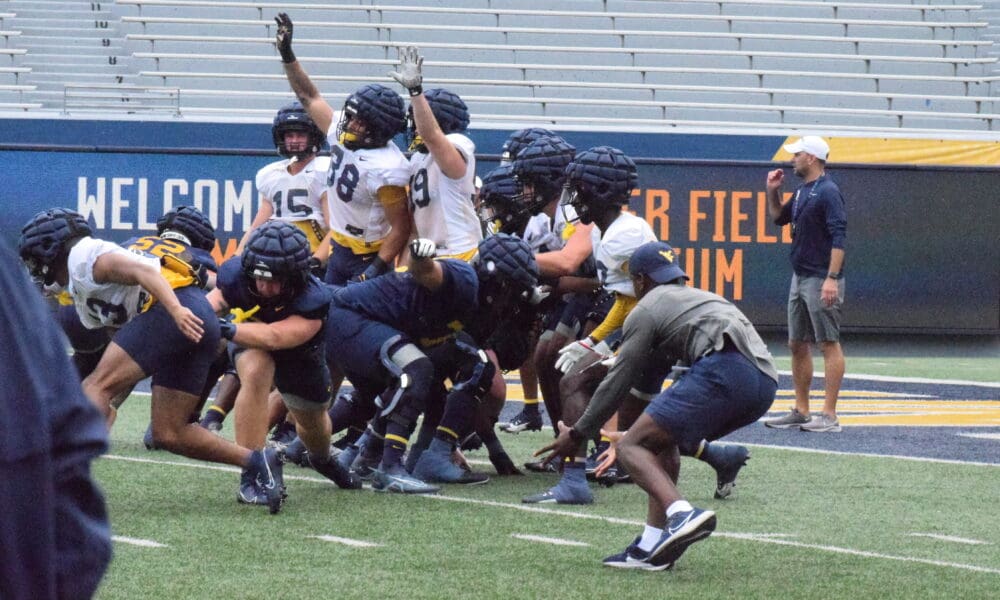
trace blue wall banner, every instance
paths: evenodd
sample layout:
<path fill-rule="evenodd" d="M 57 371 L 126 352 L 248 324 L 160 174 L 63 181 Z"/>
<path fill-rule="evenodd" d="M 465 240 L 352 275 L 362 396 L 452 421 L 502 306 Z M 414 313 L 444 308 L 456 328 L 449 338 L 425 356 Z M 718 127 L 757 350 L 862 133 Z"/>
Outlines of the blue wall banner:
<path fill-rule="evenodd" d="M 1000 170 L 979 168 L 833 165 L 828 170 L 844 191 L 848 212 L 846 328 L 867 331 L 1000 333 L 1000 247 L 997 243 Z M 265 150 L 201 154 L 175 149 L 170 153 L 0 150 L 5 207 L 0 216 L 0 235 L 13 244 L 22 225 L 37 211 L 60 205 L 80 211 L 96 226 L 98 236 L 118 241 L 155 228 L 156 218 L 175 205 L 192 204 L 205 211 L 217 226 L 220 240 L 217 259 L 231 255 L 257 210 L 256 170 L 277 158 Z M 776 165 L 768 160 L 736 162 L 717 158 L 708 160 L 639 160 L 640 183 L 629 208 L 650 222 L 656 234 L 680 250 L 681 262 L 694 284 L 732 299 L 762 328 L 784 328 L 789 269 L 789 232 L 775 227 L 767 217 L 764 190 L 765 173 Z M 494 156 L 483 156 L 477 168 L 482 175 L 496 164 Z M 796 178 L 789 171 L 786 178 L 789 193 Z"/>

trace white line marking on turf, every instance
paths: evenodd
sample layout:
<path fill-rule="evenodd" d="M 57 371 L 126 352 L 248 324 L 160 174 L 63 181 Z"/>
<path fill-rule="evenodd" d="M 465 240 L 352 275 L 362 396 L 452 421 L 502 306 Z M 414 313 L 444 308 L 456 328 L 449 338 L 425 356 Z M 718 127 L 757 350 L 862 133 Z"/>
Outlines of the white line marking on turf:
<path fill-rule="evenodd" d="M 853 373 L 853 374 L 844 374 L 843 379 L 863 379 L 875 381 L 906 383 L 939 384 L 944 385 L 953 385 L 974 386 L 992 388 L 1000 388 L 1000 383 L 992 382 L 986 382 L 967 380 L 943 379 L 924 378 L 914 377 L 900 377 Z M 784 375 L 791 376 L 791 371 L 779 371 L 779 374 Z M 813 376 L 819 378 L 823 378 L 823 374 L 818 372 Z"/>
<path fill-rule="evenodd" d="M 511 534 L 511 537 L 527 541 L 545 543 L 564 546 L 589 547 L 589 544 L 582 542 L 570 540 L 540 536 L 525 534 L 515 534 Z"/>
<path fill-rule="evenodd" d="M 971 438 L 992 440 L 996 440 L 1000 441 L 1000 434 L 980 433 L 960 433 L 959 436 Z"/>
<path fill-rule="evenodd" d="M 375 547 L 379 547 L 381 544 L 366 541 L 327 535 L 314 535 L 306 537 L 328 542 L 338 543 L 353 547 L 366 548 Z"/>
<path fill-rule="evenodd" d="M 915 532 L 908 535 L 918 537 L 925 537 L 943 541 L 973 545 L 988 545 L 991 543 L 985 541 L 953 536 L 925 533 L 917 533 Z"/>
<path fill-rule="evenodd" d="M 853 456 L 875 458 L 886 458 L 918 462 L 924 462 L 940 464 L 949 464 L 967 466 L 1000 467 L 1000 463 L 989 463 L 957 460 L 882 454 L 839 451 L 791 446 L 785 446 L 768 444 L 748 443 L 743 444 L 749 447 L 754 447 L 801 452 L 847 456 Z"/>
<path fill-rule="evenodd" d="M 167 545 L 151 540 L 121 536 L 112 536 L 112 541 L 136 546 L 152 548 L 163 548 L 168 547 Z"/>
<path fill-rule="evenodd" d="M 810 544 L 774 538 L 773 534 L 759 534 L 715 532 L 716 537 L 753 541 L 811 549 L 843 554 L 932 565 L 993 574 L 1000 574 L 1000 569 L 991 568 L 959 563 L 953 563 L 917 558 L 876 553 L 832 546 Z M 532 505 L 517 504 L 440 495 L 420 495 L 418 497 L 485 506 L 508 508 L 521 511 L 552 515 L 640 527 L 645 526 L 642 521 L 544 508 Z M 190 462 L 179 462 L 137 458 L 105 454 L 102 458 L 190 468 L 234 472 L 240 472 L 237 468 Z M 293 479 L 318 483 L 333 484 L 329 480 L 310 477 L 294 476 L 285 476 L 285 480 Z M 958 463 L 988 466 L 1000 466 L 983 463 Z M 770 446 L 777 449 L 805 450 L 778 446 Z M 952 463 L 957 461 L 934 461 Z M 837 452 L 836 454 L 854 454 Z M 876 457 L 885 457 L 878 455 L 872 455 Z"/>

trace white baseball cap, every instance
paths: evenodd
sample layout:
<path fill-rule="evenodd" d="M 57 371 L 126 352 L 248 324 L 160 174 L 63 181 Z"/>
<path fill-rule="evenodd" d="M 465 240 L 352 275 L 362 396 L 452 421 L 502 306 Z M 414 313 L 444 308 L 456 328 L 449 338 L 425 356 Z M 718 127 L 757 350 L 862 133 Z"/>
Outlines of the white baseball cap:
<path fill-rule="evenodd" d="M 793 155 L 799 152 L 803 152 L 812 155 L 821 160 L 826 160 L 829 153 L 829 146 L 825 140 L 817 136 L 805 136 L 795 142 L 784 146 L 783 149 Z"/>

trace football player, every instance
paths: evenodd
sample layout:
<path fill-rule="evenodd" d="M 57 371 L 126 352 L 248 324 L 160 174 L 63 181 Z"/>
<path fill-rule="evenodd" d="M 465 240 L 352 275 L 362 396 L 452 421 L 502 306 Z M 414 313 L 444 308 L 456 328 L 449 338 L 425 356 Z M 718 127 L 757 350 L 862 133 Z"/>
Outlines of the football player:
<path fill-rule="evenodd" d="M 276 42 L 290 86 L 316 125 L 326 133 L 331 152 L 331 160 L 326 179 L 331 250 L 325 280 L 337 285 L 374 278 L 389 271 L 410 237 L 411 221 L 406 201 L 406 186 L 409 180 L 409 168 L 406 158 L 391 139 L 405 130 L 406 116 L 403 100 L 397 93 L 377 83 L 364 86 L 348 96 L 338 120 L 292 51 L 293 23 L 287 14 L 280 12 L 276 18 L 277 25 Z"/>
<path fill-rule="evenodd" d="M 259 170 L 255 178 L 256 186 L 260 196 L 259 209 L 250 228 L 244 236 L 237 250 L 237 254 L 241 253 L 251 232 L 271 218 L 287 221 L 302 229 L 309 240 L 314 257 L 322 264 L 326 264 L 327 256 L 321 252 L 320 247 L 326 239 L 329 222 L 326 213 L 326 175 L 329 165 L 329 158 L 316 157 L 326 138 L 325 133 L 318 128 L 300 102 L 296 101 L 280 108 L 272 121 L 272 139 L 278 153 L 283 159 L 269 164 Z M 324 244 L 324 249 L 328 252 L 330 244 Z"/>
<path fill-rule="evenodd" d="M 381 455 L 374 483 L 376 490 L 403 492 L 427 492 L 428 482 L 483 483 L 489 479 L 481 474 L 468 473 L 452 463 L 452 453 L 461 439 L 472 430 L 477 405 L 490 389 L 495 367 L 481 349 L 484 332 L 476 331 L 477 338 L 464 331 L 469 324 L 489 324 L 491 331 L 512 332 L 512 320 L 525 295 L 531 293 L 537 281 L 534 261 L 527 246 L 519 239 L 500 234 L 482 242 L 474 265 L 455 259 L 433 260 L 436 249 L 432 240 L 416 239 L 410 245 L 411 261 L 409 270 L 335 292 L 329 318 L 340 325 L 327 331 L 327 352 L 334 355 L 366 399 L 380 395 L 379 413 L 362 443 L 360 464 L 370 464 Z M 429 430 L 426 452 L 411 448 L 412 477 L 400 464 L 418 415 L 425 410 L 424 427 Z M 450 392 L 443 389 L 445 378 L 453 382 Z"/>
<path fill-rule="evenodd" d="M 408 91 L 410 98 L 407 133 L 411 154 L 410 163 L 410 206 L 413 217 L 416 236 L 434 241 L 437 248 L 437 256 L 470 260 L 483 236 L 480 223 L 471 199 L 475 197 L 475 144 L 465 135 L 470 119 L 467 107 L 459 96 L 445 89 L 437 88 L 424 91 L 422 85 L 422 58 L 415 47 L 401 48 L 399 70 L 389 74 Z"/>
<path fill-rule="evenodd" d="M 229 351 L 241 383 L 237 398 L 236 443 L 256 450 L 263 447 L 267 430 L 266 402 L 272 387 L 277 387 L 285 404 L 295 420 L 298 435 L 309 451 L 311 467 L 344 489 L 359 489 L 362 483 L 330 457 L 330 422 L 326 412 L 330 402 L 330 380 L 323 356 L 323 333 L 331 289 L 310 272 L 311 249 L 307 237 L 300 229 L 282 221 L 272 220 L 255 230 L 250 237 L 242 254 L 226 261 L 220 269 L 216 289 L 209 293 L 208 300 L 216 314 L 224 314 L 234 308 L 255 312 L 252 321 L 238 323 L 222 320 L 221 336 L 231 341 Z M 237 494 L 241 503 L 263 504 L 267 499 L 254 480 L 244 477 Z"/>
<path fill-rule="evenodd" d="M 282 470 L 275 451 L 248 450 L 212 434 L 188 420 L 196 408 L 220 339 L 219 325 L 199 283 L 199 271 L 187 260 L 184 252 L 175 252 L 169 245 L 183 245 L 168 239 L 152 240 L 147 248 L 131 250 L 91 237 L 92 229 L 78 212 L 59 208 L 39 212 L 22 228 L 18 250 L 32 277 L 51 288 L 68 290 L 83 325 L 89 328 L 110 327 L 117 330 L 93 372 L 82 382 L 85 393 L 107 417 L 112 413 L 111 400 L 145 377 L 152 376 L 151 419 L 154 439 L 159 446 L 187 457 L 241 466 L 245 478 L 253 480 L 262 491 L 273 514 L 280 510 L 281 494 L 276 483 Z"/>

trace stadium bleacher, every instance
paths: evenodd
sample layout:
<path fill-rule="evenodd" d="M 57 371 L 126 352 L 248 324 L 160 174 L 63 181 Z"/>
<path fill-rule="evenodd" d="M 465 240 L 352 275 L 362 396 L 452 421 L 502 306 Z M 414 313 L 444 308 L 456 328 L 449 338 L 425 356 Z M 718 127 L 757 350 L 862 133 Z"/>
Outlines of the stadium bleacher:
<path fill-rule="evenodd" d="M 419 0 L 406 3 L 196 0 L 38 1 L 8 0 L 0 4 L 0 29 L 5 45 L 0 50 L 1 101 L 26 104 L 25 110 L 85 110 L 86 103 L 66 107 L 66 83 L 79 96 L 88 84 L 103 98 L 121 87 L 121 109 L 130 110 L 142 94 L 177 92 L 161 109 L 182 115 L 226 113 L 254 118 L 269 113 L 290 95 L 273 44 L 274 14 L 284 9 L 296 20 L 296 54 L 326 96 L 335 102 L 363 83 L 386 80 L 400 46 L 417 44 L 424 55 L 427 81 L 448 87 L 465 97 L 477 122 L 589 126 L 599 119 L 650 130 L 728 123 L 743 127 L 763 126 L 988 131 L 997 126 L 996 1 L 973 4 L 938 0 L 890 2 L 795 0 L 560 0 L 542 3 L 524 0 Z"/>

